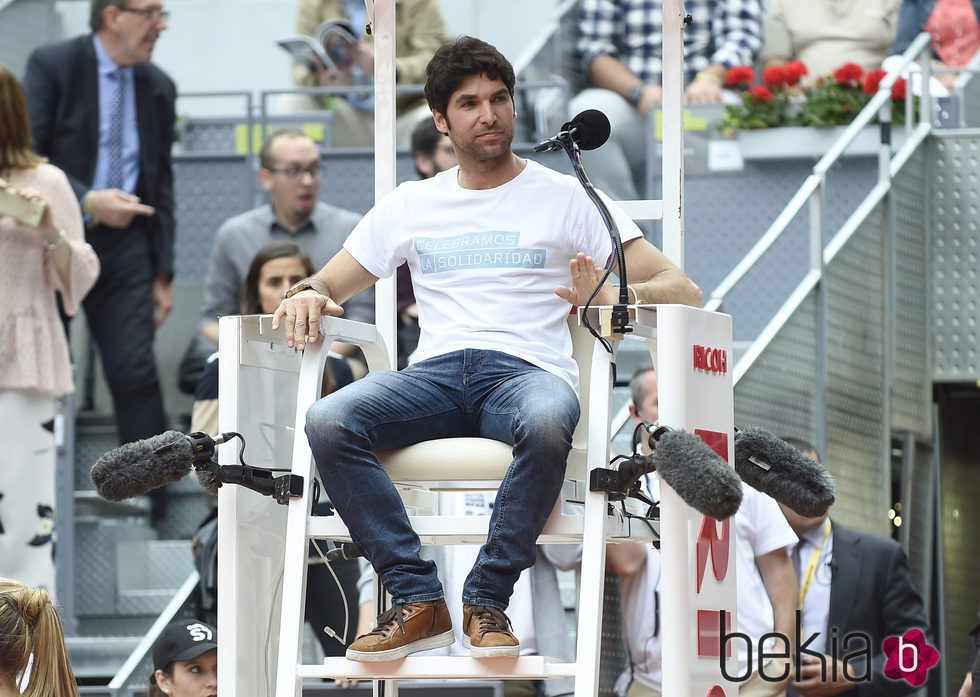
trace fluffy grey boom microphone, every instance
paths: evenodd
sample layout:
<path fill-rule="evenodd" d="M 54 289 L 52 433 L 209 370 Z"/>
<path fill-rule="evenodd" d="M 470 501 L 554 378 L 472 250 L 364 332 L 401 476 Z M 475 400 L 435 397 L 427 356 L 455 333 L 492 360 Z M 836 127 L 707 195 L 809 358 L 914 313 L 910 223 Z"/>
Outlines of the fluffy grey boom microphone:
<path fill-rule="evenodd" d="M 175 431 L 168 431 L 160 435 L 126 444 L 106 452 L 92 466 L 90 476 L 100 497 L 110 501 L 118 501 L 142 495 L 165 484 L 178 481 L 187 475 L 193 467 L 194 455 L 192 443 L 185 434 Z"/>
<path fill-rule="evenodd" d="M 729 518 L 737 512 L 742 500 L 741 481 L 734 470 L 698 436 L 682 430 L 670 430 L 657 440 L 652 456 L 654 465 L 662 480 L 670 486 L 682 500 L 706 516 L 719 520 Z"/>
<path fill-rule="evenodd" d="M 835 500 L 835 484 L 833 478 L 825 466 L 806 457 L 795 448 L 773 434 L 761 428 L 746 428 L 737 431 L 734 438 L 735 469 L 746 484 L 764 493 L 805 517 L 818 517 L 824 515 Z"/>

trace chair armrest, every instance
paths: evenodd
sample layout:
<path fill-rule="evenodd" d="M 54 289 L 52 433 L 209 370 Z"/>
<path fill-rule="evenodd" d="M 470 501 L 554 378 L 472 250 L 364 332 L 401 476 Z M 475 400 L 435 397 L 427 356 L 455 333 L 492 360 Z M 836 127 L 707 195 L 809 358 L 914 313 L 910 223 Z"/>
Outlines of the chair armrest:
<path fill-rule="evenodd" d="M 657 324 L 656 320 L 658 304 L 635 304 L 627 306 L 630 322 L 634 334 L 646 338 L 655 337 Z M 587 314 L 590 324 L 603 336 L 607 338 L 613 338 L 618 336 L 610 329 L 614 305 L 592 305 L 588 307 Z M 575 314 L 578 326 L 584 327 L 583 317 L 586 315 L 584 306 L 578 306 Z M 621 333 L 617 338 L 622 338 Z"/>
<path fill-rule="evenodd" d="M 338 341 L 351 344 L 359 347 L 363 353 L 367 362 L 368 370 L 382 370 L 391 368 L 387 346 L 376 325 L 334 316 L 320 316 L 320 334 L 325 340 L 317 345 L 320 351 L 329 350 L 331 341 Z"/>

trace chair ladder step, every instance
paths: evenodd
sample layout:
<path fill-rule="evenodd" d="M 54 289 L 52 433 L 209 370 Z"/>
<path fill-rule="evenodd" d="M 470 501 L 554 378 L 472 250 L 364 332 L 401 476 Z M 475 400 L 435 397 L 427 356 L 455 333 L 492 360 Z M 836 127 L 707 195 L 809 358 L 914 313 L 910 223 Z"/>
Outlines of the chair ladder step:
<path fill-rule="evenodd" d="M 486 538 L 489 516 L 409 516 L 410 521 L 423 544 L 482 544 Z M 582 538 L 584 519 L 580 516 L 560 516 L 551 518 L 538 540 L 538 544 L 580 543 Z M 654 520 L 647 524 L 610 515 L 606 521 L 607 539 L 628 537 L 633 541 L 647 541 L 659 539 L 659 520 Z M 307 537 L 314 539 L 332 539 L 351 541 L 343 522 L 334 516 L 308 518 Z"/>
<path fill-rule="evenodd" d="M 535 680 L 575 676 L 576 664 L 561 661 L 556 658 L 529 655 L 520 657 L 474 658 L 466 656 L 410 656 L 400 660 L 376 663 L 351 661 L 344 658 L 325 658 L 322 664 L 298 664 L 296 675 L 301 678 L 346 678 L 363 680 L 372 679 L 393 679 L 397 680 L 435 678 L 442 679 L 512 679 Z"/>

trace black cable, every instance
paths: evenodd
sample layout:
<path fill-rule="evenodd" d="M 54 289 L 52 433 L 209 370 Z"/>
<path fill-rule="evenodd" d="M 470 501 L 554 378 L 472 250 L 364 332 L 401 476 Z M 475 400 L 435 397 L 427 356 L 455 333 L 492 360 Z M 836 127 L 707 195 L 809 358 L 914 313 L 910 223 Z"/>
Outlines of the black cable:
<path fill-rule="evenodd" d="M 311 496 L 311 513 L 318 506 L 321 491 L 320 486 L 320 482 L 315 476 L 312 481 Z"/>
<path fill-rule="evenodd" d="M 576 176 L 586 193 L 595 206 L 606 227 L 612 243 L 614 253 L 605 264 L 605 272 L 582 308 L 581 322 L 599 342 L 608 353 L 613 354 L 612 346 L 592 325 L 588 317 L 588 310 L 592 302 L 612 272 L 614 257 L 619 270 L 619 301 L 614 311 L 615 331 L 629 333 L 628 316 L 624 308 L 629 304 L 627 275 L 624 250 L 618 228 L 607 207 L 600 197 L 589 179 L 581 160 L 579 144 L 572 139 L 559 141 L 562 148 L 571 161 Z M 623 306 L 621 311 L 617 311 L 619 306 Z"/>

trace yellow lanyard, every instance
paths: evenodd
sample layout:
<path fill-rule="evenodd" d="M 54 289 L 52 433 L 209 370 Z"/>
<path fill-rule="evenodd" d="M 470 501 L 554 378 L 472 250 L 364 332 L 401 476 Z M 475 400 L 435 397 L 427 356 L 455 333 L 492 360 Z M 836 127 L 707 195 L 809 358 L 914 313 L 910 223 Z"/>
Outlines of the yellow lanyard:
<path fill-rule="evenodd" d="M 829 537 L 831 530 L 831 521 L 828 516 L 825 522 L 824 531 L 821 541 L 812 554 L 807 567 L 801 586 L 799 601 L 799 608 L 802 610 L 805 597 L 812 582 L 816 572 L 823 549 Z"/>

